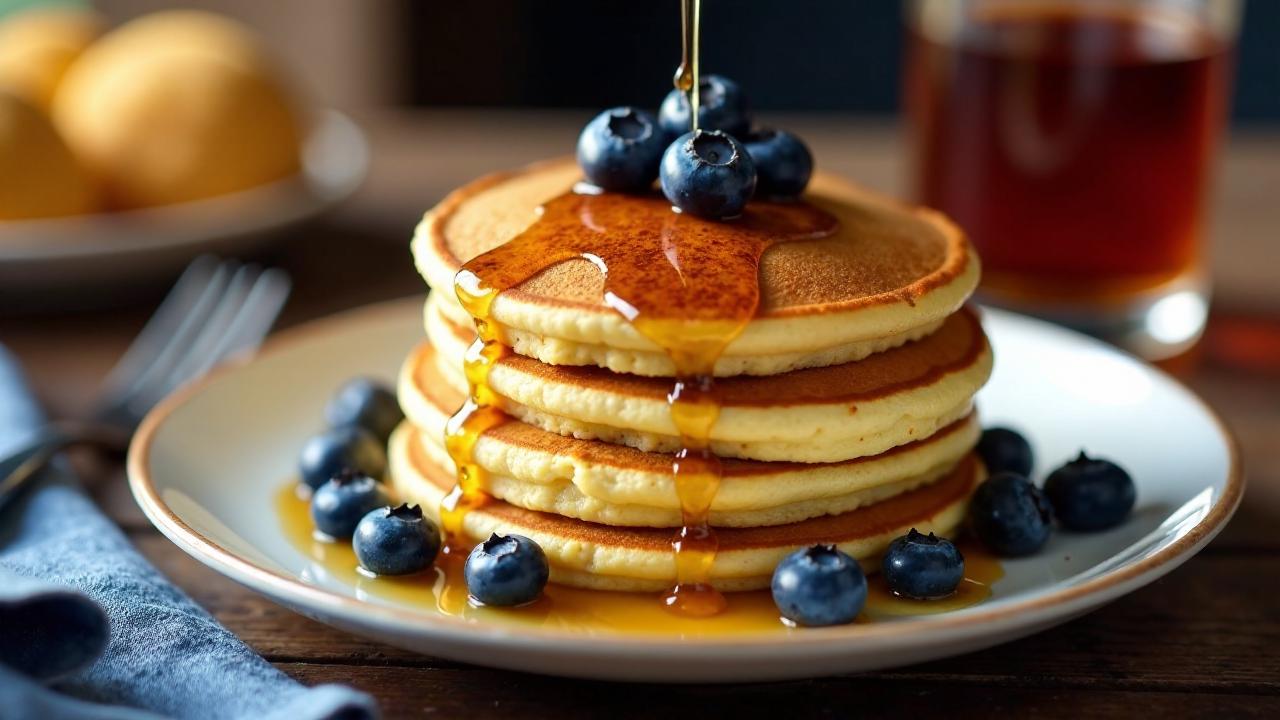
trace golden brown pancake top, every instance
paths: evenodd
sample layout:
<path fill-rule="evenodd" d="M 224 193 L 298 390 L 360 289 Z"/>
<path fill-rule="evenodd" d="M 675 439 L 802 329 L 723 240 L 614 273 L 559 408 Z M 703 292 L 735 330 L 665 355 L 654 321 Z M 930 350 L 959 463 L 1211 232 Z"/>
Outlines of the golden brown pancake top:
<path fill-rule="evenodd" d="M 962 233 L 938 213 L 897 203 L 830 175 L 818 173 L 804 199 L 836 216 L 841 226 L 832 236 L 821 239 L 777 244 L 766 251 L 759 265 L 760 301 L 758 316 L 780 316 L 845 311 L 882 303 L 915 299 L 961 275 L 969 261 L 969 247 Z M 511 239 L 536 221 L 538 206 L 568 191 L 582 177 L 571 159 L 544 162 L 518 171 L 485 177 L 455 191 L 430 213 L 426 231 L 436 255 L 455 273 L 465 262 Z M 612 312 L 602 302 L 604 281 L 598 269 L 587 260 L 573 259 L 552 266 L 505 293 L 521 299 L 542 304 Z"/>

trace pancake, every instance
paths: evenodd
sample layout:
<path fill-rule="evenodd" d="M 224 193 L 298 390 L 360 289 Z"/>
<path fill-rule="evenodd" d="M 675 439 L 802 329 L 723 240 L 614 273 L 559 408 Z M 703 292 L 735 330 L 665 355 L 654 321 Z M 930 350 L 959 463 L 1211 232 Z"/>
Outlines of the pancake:
<path fill-rule="evenodd" d="M 766 587 L 778 560 L 795 549 L 821 543 L 835 544 L 870 568 L 891 540 L 912 528 L 950 536 L 964 517 L 969 495 L 986 473 L 974 455 L 969 453 L 951 472 L 932 484 L 853 511 L 775 527 L 755 528 L 727 528 L 718 530 L 719 548 L 709 578 L 720 590 L 735 591 Z M 675 580 L 675 564 L 671 550 L 672 530 L 660 528 L 619 528 L 523 509 L 497 499 L 467 513 L 463 528 L 470 539 L 478 542 L 494 532 L 523 534 L 542 546 L 552 564 L 552 581 L 584 588 L 625 591 L 658 591 L 668 589 Z M 404 500 L 420 504 L 425 511 L 438 519 L 439 502 L 454 483 L 454 476 L 433 462 L 422 443 L 420 431 L 406 421 L 393 435 L 390 444 L 391 484 Z"/>
<path fill-rule="evenodd" d="M 514 419 L 482 433 L 473 450 L 474 459 L 491 477 L 487 492 L 518 506 L 611 525 L 677 527 L 681 519 L 670 455 L 643 452 L 629 447 L 557 435 Z M 795 463 L 724 459 L 722 481 L 711 507 L 711 522 L 716 526 L 739 527 L 785 524 L 821 515 L 846 511 L 937 480 L 975 446 L 981 428 L 972 414 L 927 437 L 873 456 L 832 463 Z M 423 345 L 410 355 L 400 373 L 398 395 L 409 420 L 423 433 L 425 449 L 437 465 L 451 471 L 454 467 L 441 445 L 449 415 L 463 403 L 463 394 L 441 381 L 429 345 Z"/>
<path fill-rule="evenodd" d="M 684 524 L 680 509 L 606 501 L 583 493 L 571 480 L 564 477 L 552 477 L 542 483 L 519 480 L 506 474 L 489 473 L 481 487 L 494 497 L 518 507 L 616 527 L 677 528 Z M 860 487 L 841 494 L 794 501 L 756 509 L 726 510 L 712 508 L 708 514 L 709 522 L 716 527 L 763 527 L 789 524 L 824 515 L 838 514 L 883 501 L 894 496 L 940 480 L 954 467 L 954 463 L 934 466 L 920 474 L 867 487 Z M 422 432 L 419 440 L 431 462 L 452 473 L 456 468 L 436 433 Z"/>
<path fill-rule="evenodd" d="M 561 341 L 514 328 L 503 328 L 502 341 L 517 353 L 551 365 L 596 366 L 613 372 L 651 377 L 668 377 L 674 374 L 674 364 L 666 353 L 637 351 L 622 351 L 605 346 Z M 943 324 L 941 319 L 904 332 L 870 340 L 862 340 L 835 346 L 820 351 L 780 353 L 757 356 L 722 356 L 715 365 L 717 376 L 778 374 L 794 370 L 852 362 L 931 334 Z M 428 335 L 444 334 L 450 326 L 459 327 L 461 309 L 449 310 L 445 292 L 431 292 L 424 311 L 424 322 Z"/>
<path fill-rule="evenodd" d="M 875 454 L 929 435 L 971 413 L 972 398 L 990 376 L 993 357 L 975 312 L 964 308 L 946 319 L 938 331 L 917 341 L 852 363 L 800 370 L 773 376 L 743 376 L 720 379 L 715 390 L 722 410 L 711 432 L 711 448 L 718 456 L 769 461 L 834 462 Z M 681 446 L 667 403 L 671 380 L 613 373 L 596 367 L 552 366 L 513 352 L 497 362 L 489 373 L 489 385 L 503 400 L 504 410 L 525 422 L 559 434 L 626 445 L 645 451 L 671 453 Z M 462 358 L 473 334 L 469 329 L 449 324 L 450 332 L 432 333 L 438 374 L 460 392 L 466 392 Z"/>
<path fill-rule="evenodd" d="M 847 362 L 923 335 L 962 305 L 978 283 L 979 263 L 962 234 L 938 213 L 895 203 L 831 175 L 818 173 L 804 199 L 835 216 L 841 225 L 834 235 L 820 239 L 776 244 L 765 252 L 759 265 L 760 305 L 756 316 L 728 346 L 716 368 L 716 375 L 774 374 L 800 368 Z M 603 278 L 597 267 L 583 258 L 558 263 L 497 297 L 490 312 L 520 354 L 562 364 L 589 364 L 642 375 L 671 375 L 674 368 L 659 348 L 603 302 Z M 457 190 L 424 217 L 412 242 L 415 261 L 430 286 L 441 294 L 440 310 L 458 325 L 470 322 L 454 295 L 452 281 L 463 262 L 511 239 L 535 221 L 539 205 L 570 190 L 581 174 L 572 160 L 560 160 L 485 178 Z"/>

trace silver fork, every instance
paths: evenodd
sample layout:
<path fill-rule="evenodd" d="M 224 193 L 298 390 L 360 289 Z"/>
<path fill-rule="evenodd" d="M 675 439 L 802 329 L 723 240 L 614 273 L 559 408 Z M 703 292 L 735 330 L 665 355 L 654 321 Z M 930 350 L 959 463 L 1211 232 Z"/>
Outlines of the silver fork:
<path fill-rule="evenodd" d="M 0 459 L 0 512 L 58 452 L 72 445 L 87 444 L 123 449 L 146 413 L 161 399 L 185 383 L 204 375 L 219 362 L 258 347 L 280 313 L 292 283 L 285 272 L 203 255 L 191 263 L 104 381 L 93 411 L 82 421 L 52 423 L 40 428 L 14 452 Z"/>

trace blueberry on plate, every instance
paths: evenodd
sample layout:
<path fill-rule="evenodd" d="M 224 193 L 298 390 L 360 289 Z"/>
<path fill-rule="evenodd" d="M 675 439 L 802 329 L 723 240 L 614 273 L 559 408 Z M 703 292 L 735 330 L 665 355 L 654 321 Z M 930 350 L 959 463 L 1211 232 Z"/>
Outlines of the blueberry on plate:
<path fill-rule="evenodd" d="M 1019 433 L 1006 427 L 992 427 L 983 432 L 976 449 L 990 474 L 1010 472 L 1029 477 L 1034 464 L 1033 452 L 1029 442 Z"/>
<path fill-rule="evenodd" d="M 816 545 L 795 552 L 784 558 L 775 569 L 771 584 L 772 598 L 783 617 L 799 625 L 808 626 L 826 626 L 851 623 L 864 607 L 867 596 L 867 580 L 858 562 L 832 545 Z"/>
<path fill-rule="evenodd" d="M 659 163 L 666 145 L 666 136 L 659 128 L 655 119 L 650 113 L 630 107 L 617 107 L 602 112 L 586 125 L 579 136 L 577 147 L 577 159 L 582 172 L 591 183 L 604 190 L 618 192 L 634 192 L 648 190 L 657 176 Z"/>
<path fill-rule="evenodd" d="M 419 506 L 403 504 L 396 507 L 380 507 L 369 512 L 357 524 L 353 537 L 353 548 L 360 564 L 364 569 L 377 575 L 405 575 L 423 570 L 433 563 L 441 548 L 441 537 L 436 525 L 424 516 Z"/>
<path fill-rule="evenodd" d="M 357 378 L 349 381 L 340 388 L 330 401 L 325 410 L 326 419 L 330 427 L 357 426 L 368 431 L 381 442 L 385 444 L 394 430 L 405 417 L 392 390 L 378 381 L 368 378 Z"/>
<path fill-rule="evenodd" d="M 1068 530 L 1089 532 L 1109 529 L 1123 522 L 1134 506 L 1136 498 L 1135 484 L 1129 474 L 1116 464 L 1108 460 L 1088 457 L 1082 449 L 1078 457 L 1052 472 L 1045 481 L 1044 491 L 1060 523 Z"/>
<path fill-rule="evenodd" d="M 754 164 L 743 146 L 734 137 L 719 131 L 700 131 L 687 133 L 672 143 L 663 154 L 659 175 L 664 196 L 680 211 L 711 219 L 725 219 L 740 215 L 755 191 L 756 173 Z"/>
<path fill-rule="evenodd" d="M 351 537 L 357 525 L 366 514 L 389 503 L 389 499 L 381 484 L 368 475 L 354 471 L 346 470 L 336 475 L 317 489 L 312 495 L 310 510 L 316 529 L 332 538 L 346 539 Z"/>
<path fill-rule="evenodd" d="M 970 501 L 969 516 L 971 527 L 980 541 L 996 554 L 1006 557 L 1019 557 L 1034 554 L 1048 541 L 1052 530 L 1053 514 L 1050 504 L 1040 489 L 1019 474 L 1006 472 L 993 475 L 978 487 Z"/>
<path fill-rule="evenodd" d="M 735 136 L 745 135 L 750 126 L 750 115 L 746 96 L 735 81 L 720 75 L 709 74 L 701 77 L 699 85 L 698 129 L 719 130 Z M 691 131 L 689 100 L 683 91 L 674 88 L 664 99 L 659 110 L 658 122 L 669 139 Z"/>
<path fill-rule="evenodd" d="M 907 535 L 899 537 L 891 543 L 882 561 L 882 571 L 890 591 L 895 595 L 920 600 L 939 599 L 953 594 L 963 579 L 964 571 L 964 558 L 960 551 L 948 539 L 936 537 L 931 531 L 927 536 L 912 528 Z"/>
<path fill-rule="evenodd" d="M 299 469 L 303 482 L 314 490 L 344 470 L 357 470 L 376 479 L 382 478 L 386 470 L 387 457 L 384 447 L 374 436 L 364 429 L 352 425 L 332 429 L 310 438 L 303 447 L 299 461 Z"/>
<path fill-rule="evenodd" d="M 798 197 L 808 184 L 813 170 L 813 160 L 810 150 L 797 136 L 787 132 L 770 129 L 761 129 L 742 137 L 742 143 L 755 164 L 757 173 L 757 193 L 762 197 L 784 199 Z"/>
<path fill-rule="evenodd" d="M 470 596 L 482 604 L 494 606 L 515 606 L 532 602 L 540 596 L 549 578 L 549 565 L 544 552 L 538 544 L 529 538 L 514 534 L 504 536 L 493 533 L 489 539 L 473 548 L 465 563 L 464 575 Z"/>

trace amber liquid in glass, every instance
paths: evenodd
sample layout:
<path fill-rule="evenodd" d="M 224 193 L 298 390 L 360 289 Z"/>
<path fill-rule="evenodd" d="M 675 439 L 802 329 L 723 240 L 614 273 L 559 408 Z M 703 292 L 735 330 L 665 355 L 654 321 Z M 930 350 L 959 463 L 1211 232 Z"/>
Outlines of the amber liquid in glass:
<path fill-rule="evenodd" d="M 914 136 L 918 199 L 948 214 L 970 235 L 984 262 L 984 292 L 992 299 L 1110 302 L 1160 287 L 1198 272 L 1205 190 L 1228 96 L 1230 51 L 1192 18 L 1171 12 L 1084 9 L 1025 3 L 1002 5 L 979 16 L 955 37 L 942 44 L 911 28 L 905 96 Z"/>

